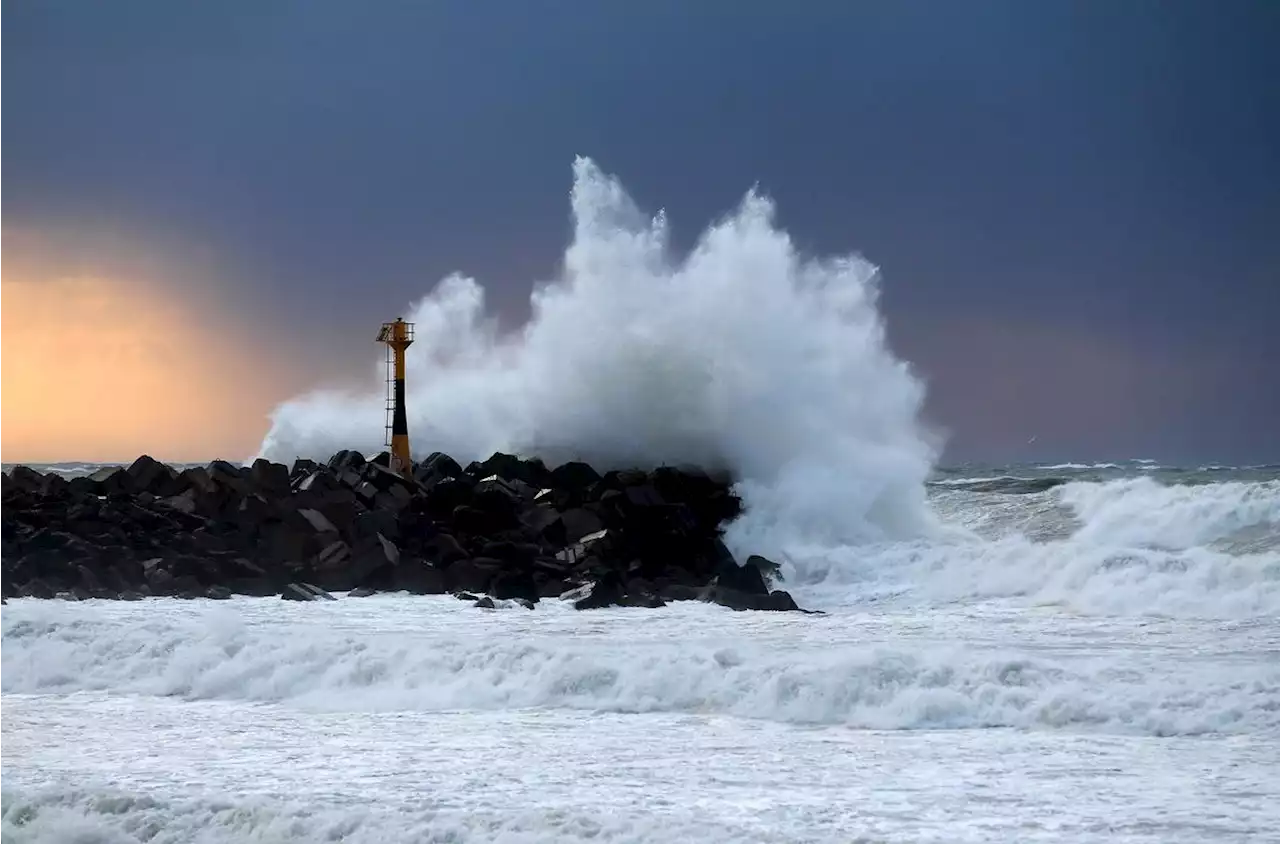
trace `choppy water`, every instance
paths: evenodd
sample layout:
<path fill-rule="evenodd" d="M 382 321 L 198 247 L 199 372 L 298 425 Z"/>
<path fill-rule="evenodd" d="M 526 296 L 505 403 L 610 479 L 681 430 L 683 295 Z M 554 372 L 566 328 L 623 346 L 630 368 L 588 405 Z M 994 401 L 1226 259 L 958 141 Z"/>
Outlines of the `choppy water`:
<path fill-rule="evenodd" d="M 1248 475 L 1180 486 L 1131 468 L 1123 478 L 1079 481 L 1023 494 L 975 492 L 944 471 L 929 497 L 954 536 L 826 552 L 793 567 L 793 590 L 827 616 L 740 614 L 702 604 L 581 614 L 549 601 L 534 610 L 480 611 L 452 599 L 387 595 L 317 605 L 248 598 L 224 602 L 12 602 L 3 609 L 3 772 L 5 840 L 102 842 L 259 841 L 1277 841 L 1280 802 L 1280 479 Z M 969 477 L 1069 475 L 1114 469 L 968 468 Z"/>

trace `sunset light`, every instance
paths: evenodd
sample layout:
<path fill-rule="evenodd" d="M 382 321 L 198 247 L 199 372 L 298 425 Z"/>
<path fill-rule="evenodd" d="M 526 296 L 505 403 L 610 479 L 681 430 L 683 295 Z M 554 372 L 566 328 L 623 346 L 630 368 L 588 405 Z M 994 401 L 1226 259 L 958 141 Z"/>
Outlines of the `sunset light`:
<path fill-rule="evenodd" d="M 175 460 L 240 459 L 251 454 L 267 426 L 266 414 L 274 399 L 254 355 L 238 345 L 234 336 L 218 331 L 198 309 L 184 305 L 155 284 L 85 275 L 47 279 L 7 278 L 2 279 L 3 459 L 7 462 L 35 460 L 129 460 L 144 452 Z"/>

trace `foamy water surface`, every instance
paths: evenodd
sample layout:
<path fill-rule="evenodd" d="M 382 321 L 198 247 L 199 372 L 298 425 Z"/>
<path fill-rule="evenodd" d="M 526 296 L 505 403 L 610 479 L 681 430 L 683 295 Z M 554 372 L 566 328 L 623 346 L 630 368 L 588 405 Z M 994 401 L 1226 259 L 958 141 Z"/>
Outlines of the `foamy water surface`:
<path fill-rule="evenodd" d="M 674 840 L 831 840 L 863 835 L 879 840 L 1182 840 L 1247 840 L 1273 829 L 1280 792 L 1273 775 L 1280 732 L 1280 644 L 1274 623 L 1083 618 L 1014 606 L 838 611 L 819 617 L 735 613 L 702 605 L 580 614 L 558 604 L 484 612 L 446 598 L 379 597 L 319 605 L 244 598 L 230 602 L 16 602 L 4 609 L 4 773 L 6 832 L 63 841 L 72 829 L 97 829 L 89 840 L 375 840 Z"/>

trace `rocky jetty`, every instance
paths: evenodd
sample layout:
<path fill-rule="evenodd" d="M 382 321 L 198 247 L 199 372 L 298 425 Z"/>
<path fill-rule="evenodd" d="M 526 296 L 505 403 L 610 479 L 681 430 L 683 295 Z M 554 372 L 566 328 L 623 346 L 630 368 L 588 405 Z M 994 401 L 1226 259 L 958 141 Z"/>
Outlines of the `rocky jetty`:
<path fill-rule="evenodd" d="M 582 610 L 612 606 L 659 607 L 672 600 L 704 600 L 736 609 L 798 610 L 789 593 L 769 589 L 778 567 L 760 556 L 738 563 L 721 540 L 722 527 L 742 510 L 726 478 L 685 467 L 599 473 L 586 463 L 572 462 L 550 469 L 541 462 L 499 453 L 465 467 L 440 452 L 415 465 L 412 479 L 391 472 L 385 453 L 368 462 L 359 452 L 341 451 L 324 464 L 299 459 L 291 468 L 261 459 L 246 467 L 222 461 L 178 471 L 149 457 L 71 480 L 20 466 L 3 476 L 3 593 L 6 597 L 138 599 L 149 595 L 215 599 L 241 594 L 305 601 L 331 599 L 333 591 L 358 596 L 383 591 L 456 595 L 482 606 L 521 605 L 532 608 L 542 598 L 563 598 Z"/>

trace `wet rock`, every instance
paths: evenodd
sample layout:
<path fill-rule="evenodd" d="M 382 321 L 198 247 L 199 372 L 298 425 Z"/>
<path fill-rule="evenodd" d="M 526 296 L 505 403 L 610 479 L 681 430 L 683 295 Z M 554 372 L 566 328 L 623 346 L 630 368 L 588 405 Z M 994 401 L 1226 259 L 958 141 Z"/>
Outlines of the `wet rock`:
<path fill-rule="evenodd" d="M 295 512 L 309 525 L 314 532 L 320 534 L 337 534 L 337 529 L 334 525 L 324 514 L 317 510 L 313 509 L 301 509 Z"/>
<path fill-rule="evenodd" d="M 155 460 L 148 455 L 143 455 L 133 462 L 126 471 L 130 478 L 132 487 L 141 492 L 148 492 L 154 495 L 165 495 L 171 490 L 177 479 L 177 474 L 170 467 Z"/>
<path fill-rule="evenodd" d="M 436 451 L 414 468 L 414 477 L 418 484 L 425 488 L 430 487 L 442 480 L 449 478 L 459 478 L 464 474 L 461 466 L 449 456 Z"/>
<path fill-rule="evenodd" d="M 629 593 L 622 596 L 618 603 L 622 607 L 647 608 L 652 609 L 666 606 L 666 602 L 660 597 L 654 594 L 648 593 L 633 594 Z"/>
<path fill-rule="evenodd" d="M 340 474 L 349 471 L 358 472 L 366 463 L 365 458 L 360 453 L 349 450 L 342 450 L 333 455 L 328 462 L 329 467 Z"/>
<path fill-rule="evenodd" d="M 482 463 L 474 463 L 467 467 L 466 473 L 478 478 L 493 476 L 503 480 L 511 481 L 518 480 L 538 489 L 545 487 L 550 478 L 550 473 L 541 460 L 523 460 L 515 455 L 496 453 Z"/>
<path fill-rule="evenodd" d="M 315 472 L 320 469 L 320 464 L 311 459 L 299 458 L 294 463 L 289 473 L 291 481 L 299 480 Z"/>
<path fill-rule="evenodd" d="M 201 597 L 224 594 L 279 595 L 312 584 L 322 591 L 403 590 L 427 595 L 453 589 L 487 595 L 498 602 L 533 601 L 585 586 L 571 601 L 584 609 L 606 606 L 657 607 L 669 600 L 710 600 L 737 608 L 793 609 L 790 596 L 769 590 L 778 577 L 777 565 L 755 555 L 739 566 L 720 539 L 724 524 L 742 510 L 727 477 L 684 467 L 612 470 L 601 475 L 584 462 L 568 462 L 549 470 L 542 462 L 499 453 L 464 468 L 440 452 L 415 465 L 413 480 L 389 471 L 385 453 L 370 460 L 346 450 L 323 464 L 300 459 L 290 468 L 261 459 L 246 467 L 222 461 L 177 472 L 145 455 L 125 469 L 114 467 L 69 482 L 19 466 L 4 476 L 3 595 L 50 594 L 117 596 L 128 593 Z"/>
<path fill-rule="evenodd" d="M 106 496 L 129 493 L 135 491 L 133 481 L 126 469 L 118 466 L 102 468 L 88 475 L 88 479 L 93 486 L 97 494 Z"/>
<path fill-rule="evenodd" d="M 47 583 L 39 578 L 35 578 L 25 583 L 18 587 L 18 596 L 23 597 L 45 599 L 52 599 L 56 593 L 54 589 Z"/>
<path fill-rule="evenodd" d="M 317 586 L 305 582 L 301 583 L 294 582 L 285 586 L 281 593 L 281 599 L 296 601 L 337 600 L 334 596 Z"/>
<path fill-rule="evenodd" d="M 522 599 L 535 604 L 539 599 L 539 590 L 531 571 L 518 571 L 506 570 L 496 575 L 490 585 L 488 591 L 493 597 L 503 599 Z"/>
<path fill-rule="evenodd" d="M 501 561 L 490 558 L 476 558 L 456 561 L 449 566 L 445 573 L 450 590 L 458 590 L 470 592 L 485 592 L 502 567 Z"/>
<path fill-rule="evenodd" d="M 290 474 L 288 468 L 283 465 L 259 458 L 251 465 L 249 473 L 249 480 L 253 487 L 265 493 L 276 496 L 285 495 L 290 491 Z"/>
<path fill-rule="evenodd" d="M 454 536 L 447 533 L 441 533 L 422 544 L 423 555 L 434 564 L 443 568 L 448 567 L 460 560 L 467 560 L 470 556 Z"/>
<path fill-rule="evenodd" d="M 798 611 L 798 607 L 789 593 L 780 590 L 762 595 L 746 593 L 720 586 L 711 587 L 708 598 L 713 603 L 735 610 Z"/>
<path fill-rule="evenodd" d="M 754 565 L 738 566 L 734 563 L 720 567 L 716 584 L 730 591 L 744 593 L 750 595 L 769 595 L 769 589 L 759 568 Z"/>
<path fill-rule="evenodd" d="M 547 487 L 567 490 L 576 493 L 584 492 L 599 482 L 601 477 L 591 465 L 578 461 L 570 461 L 558 466 L 550 471 Z"/>
<path fill-rule="evenodd" d="M 603 608 L 619 604 L 624 597 L 622 585 L 618 577 L 611 573 L 573 594 L 568 599 L 572 601 L 574 608 L 578 610 L 586 610 Z"/>
<path fill-rule="evenodd" d="M 449 591 L 445 572 L 421 559 L 412 558 L 404 560 L 393 570 L 391 588 L 397 591 L 406 591 L 412 594 L 425 595 L 443 594 Z"/>
<path fill-rule="evenodd" d="M 557 598 L 574 588 L 576 586 L 567 579 L 559 578 L 535 579 L 538 584 L 538 594 L 540 599 L 547 598 Z"/>
<path fill-rule="evenodd" d="M 196 500 L 197 492 L 195 488 L 191 488 L 180 494 L 159 500 L 161 505 L 189 514 L 194 514 L 197 510 L 197 502 Z"/>

